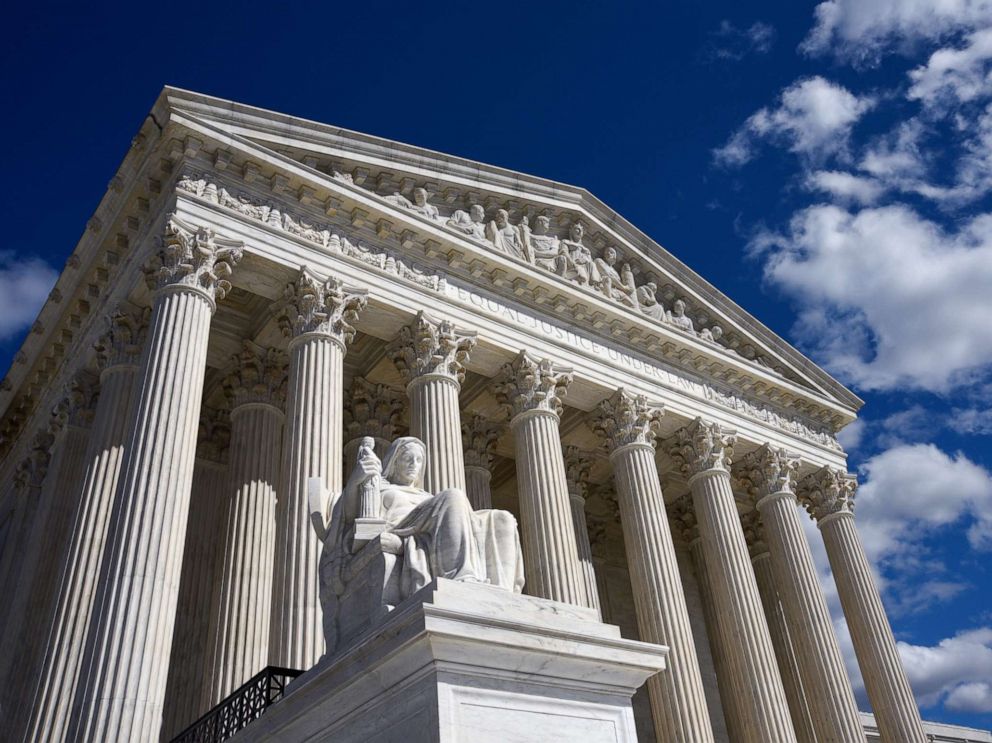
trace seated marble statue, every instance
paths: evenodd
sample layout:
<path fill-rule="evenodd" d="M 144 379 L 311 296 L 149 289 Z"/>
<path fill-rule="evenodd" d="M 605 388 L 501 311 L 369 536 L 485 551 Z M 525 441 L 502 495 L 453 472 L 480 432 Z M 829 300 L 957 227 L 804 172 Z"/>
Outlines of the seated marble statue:
<path fill-rule="evenodd" d="M 485 213 L 483 207 L 478 204 L 473 204 L 468 212 L 461 210 L 456 210 L 447 221 L 446 225 L 451 228 L 459 231 L 473 238 L 481 240 L 485 240 Z"/>
<path fill-rule="evenodd" d="M 426 452 L 425 444 L 415 437 L 402 437 L 393 442 L 381 463 L 370 446 L 360 448 L 359 458 L 332 514 L 342 520 L 343 543 L 333 546 L 325 542 L 325 549 L 337 551 L 339 560 L 355 549 L 348 544 L 348 534 L 356 517 L 376 515 L 384 522 L 384 531 L 397 537 L 403 546 L 399 580 L 401 599 L 411 595 L 438 577 L 489 584 L 514 592 L 521 592 L 524 580 L 522 556 L 516 520 L 509 512 L 498 510 L 473 510 L 465 492 L 450 488 L 433 496 L 422 488 Z"/>
<path fill-rule="evenodd" d="M 584 235 L 584 227 L 579 223 L 575 223 L 570 227 L 569 238 L 560 241 L 565 253 L 568 257 L 567 269 L 563 276 L 567 279 L 575 281 L 582 285 L 592 284 L 597 287 L 600 283 L 600 274 L 589 250 L 582 242 Z"/>
<path fill-rule="evenodd" d="M 402 194 L 397 192 L 385 197 L 385 200 L 396 205 L 422 215 L 427 218 L 433 220 L 439 220 L 439 210 L 428 202 L 428 192 L 422 187 L 413 188 L 412 196 L 414 201 L 411 201 Z"/>
<path fill-rule="evenodd" d="M 649 282 L 637 288 L 638 306 L 642 313 L 656 320 L 663 322 L 668 322 L 669 318 L 667 313 L 662 303 L 657 300 L 657 285 L 653 282 Z"/>
<path fill-rule="evenodd" d="M 692 321 L 685 313 L 686 306 L 683 300 L 679 299 L 674 302 L 672 314 L 670 318 L 670 322 L 677 327 L 686 332 L 692 334 L 696 332 Z"/>
<path fill-rule="evenodd" d="M 618 258 L 617 250 L 611 246 L 606 248 L 603 257 L 595 260 L 595 265 L 599 273 L 599 289 L 608 297 L 620 303 L 636 308 L 638 304 L 634 279 L 629 264 L 624 263 L 620 273 L 614 268 Z"/>
<path fill-rule="evenodd" d="M 519 258 L 525 258 L 524 242 L 519 228 L 510 224 L 508 211 L 504 209 L 498 209 L 495 218 L 486 225 L 486 237 L 498 251 Z"/>

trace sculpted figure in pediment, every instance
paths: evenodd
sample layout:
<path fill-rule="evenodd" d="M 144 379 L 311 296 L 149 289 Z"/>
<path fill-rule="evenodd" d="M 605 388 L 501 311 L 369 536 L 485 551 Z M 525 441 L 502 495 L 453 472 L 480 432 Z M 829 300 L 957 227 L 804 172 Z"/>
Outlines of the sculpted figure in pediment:
<path fill-rule="evenodd" d="M 674 304 L 670 322 L 680 329 L 691 334 L 696 334 L 692 320 L 685 313 L 686 306 L 684 300 L 677 299 Z"/>
<path fill-rule="evenodd" d="M 603 257 L 595 260 L 595 265 L 599 274 L 599 287 L 603 294 L 616 301 L 631 307 L 638 307 L 638 302 L 634 280 L 629 264 L 624 263 L 620 272 L 615 269 L 618 258 L 617 250 L 611 246 L 606 248 Z"/>
<path fill-rule="evenodd" d="M 438 220 L 440 217 L 438 209 L 429 203 L 427 190 L 421 187 L 416 187 L 412 191 L 413 200 L 406 198 L 403 194 L 396 192 L 383 198 L 389 202 L 433 220 Z"/>
<path fill-rule="evenodd" d="M 536 217 L 535 226 L 529 237 L 532 259 L 535 264 L 553 273 L 564 276 L 568 273 L 570 258 L 567 247 L 555 235 L 549 234 L 550 226 L 550 218 L 544 214 Z"/>
<path fill-rule="evenodd" d="M 657 300 L 657 285 L 653 282 L 649 282 L 637 288 L 638 307 L 642 313 L 652 318 L 661 322 L 669 322 L 669 314 L 665 309 L 662 303 Z"/>
<path fill-rule="evenodd" d="M 475 239 L 481 240 L 485 240 L 485 215 L 483 207 L 477 204 L 473 204 L 468 212 L 461 210 L 456 210 L 447 221 L 446 225 Z"/>
<path fill-rule="evenodd" d="M 522 232 L 521 227 L 510 225 L 508 211 L 504 209 L 498 209 L 495 218 L 486 225 L 486 238 L 501 252 L 520 258 L 526 258 Z"/>
<path fill-rule="evenodd" d="M 704 328 L 699 331 L 699 335 L 702 340 L 719 345 L 719 341 L 723 334 L 722 328 L 718 325 L 714 325 L 710 328 Z"/>
<path fill-rule="evenodd" d="M 582 285 L 593 285 L 598 286 L 600 282 L 600 274 L 589 250 L 583 245 L 584 229 L 581 223 L 576 222 L 570 226 L 569 238 L 560 241 L 568 257 L 565 273 L 562 275 L 569 280 L 573 280 Z"/>

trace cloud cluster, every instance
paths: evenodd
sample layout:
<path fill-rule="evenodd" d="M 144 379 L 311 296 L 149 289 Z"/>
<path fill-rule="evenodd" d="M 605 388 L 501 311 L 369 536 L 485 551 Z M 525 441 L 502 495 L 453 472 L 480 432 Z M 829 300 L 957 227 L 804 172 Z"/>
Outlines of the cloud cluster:
<path fill-rule="evenodd" d="M 954 710 L 976 713 L 992 712 L 992 633 L 992 627 L 981 627 L 960 632 L 932 646 L 916 645 L 903 642 L 898 643 L 899 652 L 915 695 L 922 707 L 933 707 L 942 703 Z"/>
<path fill-rule="evenodd" d="M 58 276 L 57 272 L 45 262 L 36 258 L 16 258 L 11 252 L 0 252 L 0 341 L 5 341 L 24 329 L 34 320 Z"/>
<path fill-rule="evenodd" d="M 739 28 L 729 21 L 724 19 L 717 30 L 711 34 L 710 42 L 704 50 L 704 57 L 710 60 L 738 61 L 751 54 L 766 54 L 771 50 L 776 36 L 775 30 L 771 25 L 759 21 L 746 28 Z"/>
<path fill-rule="evenodd" d="M 858 97 L 842 86 L 834 84 L 820 76 L 797 80 L 782 92 L 775 107 L 760 109 L 749 117 L 724 146 L 714 151 L 715 162 L 727 166 L 739 166 L 754 158 L 759 142 L 766 141 L 782 144 L 795 154 L 811 160 L 818 160 L 844 150 L 852 127 L 875 104 L 871 96 Z"/>

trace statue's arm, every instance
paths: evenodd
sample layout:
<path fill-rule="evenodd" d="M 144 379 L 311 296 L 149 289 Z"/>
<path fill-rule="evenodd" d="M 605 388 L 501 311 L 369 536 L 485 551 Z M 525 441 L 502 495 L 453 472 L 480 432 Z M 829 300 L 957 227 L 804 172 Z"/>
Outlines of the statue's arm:
<path fill-rule="evenodd" d="M 313 477 L 308 479 L 308 505 L 311 524 L 313 527 L 319 540 L 323 542 L 326 538 L 329 525 L 326 523 L 324 514 L 326 506 L 326 500 L 323 479 L 319 477 Z"/>

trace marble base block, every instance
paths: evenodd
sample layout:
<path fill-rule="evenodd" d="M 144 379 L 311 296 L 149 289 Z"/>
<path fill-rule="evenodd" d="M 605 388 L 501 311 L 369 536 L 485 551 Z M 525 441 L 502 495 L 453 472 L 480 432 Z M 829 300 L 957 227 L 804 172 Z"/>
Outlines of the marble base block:
<path fill-rule="evenodd" d="M 438 579 L 388 615 L 382 622 L 338 649 L 290 685 L 287 696 L 234 738 L 237 743 L 260 741 L 333 741 L 337 743 L 547 743 L 581 741 L 585 743 L 636 742 L 631 696 L 651 676 L 666 667 L 667 647 L 621 639 L 618 627 L 599 623 L 596 610 L 508 592 L 491 586 Z"/>

